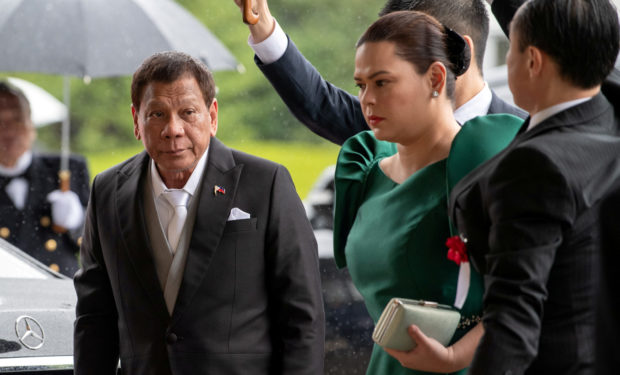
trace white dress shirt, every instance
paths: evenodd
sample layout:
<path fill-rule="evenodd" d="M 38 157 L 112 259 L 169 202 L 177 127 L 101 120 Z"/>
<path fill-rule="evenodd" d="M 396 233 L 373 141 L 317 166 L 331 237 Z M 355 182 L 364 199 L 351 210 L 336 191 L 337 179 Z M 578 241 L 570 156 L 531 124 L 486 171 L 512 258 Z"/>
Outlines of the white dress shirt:
<path fill-rule="evenodd" d="M 263 64 L 269 64 L 275 62 L 283 56 L 288 46 L 288 38 L 278 23 L 274 18 L 275 28 L 271 35 L 263 41 L 259 43 L 254 43 L 254 38 L 250 35 L 248 39 L 248 43 Z M 454 115 L 457 122 L 461 125 L 475 117 L 487 114 L 492 100 L 492 93 L 486 81 L 483 88 L 478 94 L 455 110 Z"/>
<path fill-rule="evenodd" d="M 558 113 L 585 102 L 591 99 L 591 97 L 587 98 L 582 98 L 574 100 L 561 103 L 555 105 L 542 110 L 538 112 L 531 116 L 530 121 L 528 127 L 526 131 L 530 130 L 545 120 Z"/>
<path fill-rule="evenodd" d="M 12 180 L 5 188 L 7 194 L 13 202 L 16 208 L 20 209 L 20 210 L 24 208 L 28 192 L 29 184 L 28 180 L 22 177 Z M 19 157 L 15 166 L 13 167 L 7 167 L 0 165 L 0 175 L 6 177 L 11 177 L 23 174 L 30 166 L 32 162 L 32 151 L 27 151 Z"/>
<path fill-rule="evenodd" d="M 161 225 L 164 229 L 164 233 L 167 233 L 166 229 L 174 215 L 174 209 L 162 194 L 165 190 L 170 190 L 165 184 L 161 178 L 154 161 L 151 158 L 150 167 L 150 180 L 152 187 L 155 200 L 155 205 L 158 217 Z M 189 208 L 194 202 L 194 196 L 205 169 L 207 160 L 208 148 L 207 149 L 199 160 L 195 168 L 190 177 L 182 189 L 187 192 L 190 196 L 187 207 Z"/>

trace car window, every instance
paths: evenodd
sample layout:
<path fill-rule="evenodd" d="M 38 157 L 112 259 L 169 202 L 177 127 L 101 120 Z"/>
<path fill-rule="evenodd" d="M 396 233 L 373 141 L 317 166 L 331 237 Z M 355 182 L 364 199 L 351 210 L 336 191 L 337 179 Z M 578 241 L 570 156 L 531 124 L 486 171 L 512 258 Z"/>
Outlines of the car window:
<path fill-rule="evenodd" d="M 18 250 L 4 241 L 0 241 L 0 278 L 14 278 L 37 279 L 45 279 L 50 277 L 34 264 L 32 264 L 25 258 L 16 253 Z"/>

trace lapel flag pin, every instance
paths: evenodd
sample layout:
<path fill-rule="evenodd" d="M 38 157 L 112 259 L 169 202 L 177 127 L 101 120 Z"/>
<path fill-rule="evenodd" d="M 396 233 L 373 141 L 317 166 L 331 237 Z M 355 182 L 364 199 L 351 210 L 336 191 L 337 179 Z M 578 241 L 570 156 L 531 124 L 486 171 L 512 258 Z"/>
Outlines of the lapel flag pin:
<path fill-rule="evenodd" d="M 214 195 L 217 196 L 219 192 L 220 193 L 224 195 L 226 193 L 224 188 L 218 185 L 215 185 L 214 188 Z"/>

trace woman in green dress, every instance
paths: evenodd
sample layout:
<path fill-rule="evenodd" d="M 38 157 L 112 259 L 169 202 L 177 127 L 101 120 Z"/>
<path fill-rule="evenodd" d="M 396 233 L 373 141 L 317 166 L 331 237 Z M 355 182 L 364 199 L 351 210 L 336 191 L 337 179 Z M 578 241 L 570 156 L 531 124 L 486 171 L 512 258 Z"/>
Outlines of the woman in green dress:
<path fill-rule="evenodd" d="M 426 300 L 455 306 L 460 310 L 462 318 L 450 345 L 446 347 L 427 337 L 416 327 L 410 327 L 409 332 L 418 345 L 410 352 L 385 351 L 375 344 L 367 374 L 382 374 L 465 373 L 483 331 L 480 321 L 483 286 L 481 278 L 465 261 L 460 266 L 448 259 L 446 241 L 450 236 L 450 226 L 447 216 L 447 191 L 459 178 L 506 146 L 516 133 L 521 120 L 511 115 L 496 115 L 477 118 L 461 127 L 454 118 L 452 104 L 455 78 L 467 69 L 470 57 L 469 48 L 461 36 L 441 25 L 433 17 L 417 12 L 395 12 L 380 18 L 361 37 L 357 46 L 354 77 L 359 89 L 360 104 L 371 131 L 358 134 L 345 142 L 340 153 L 336 169 L 334 248 L 336 262 L 341 267 L 348 267 L 353 281 L 364 298 L 368 310 L 375 323 L 389 300 L 394 297 Z"/>

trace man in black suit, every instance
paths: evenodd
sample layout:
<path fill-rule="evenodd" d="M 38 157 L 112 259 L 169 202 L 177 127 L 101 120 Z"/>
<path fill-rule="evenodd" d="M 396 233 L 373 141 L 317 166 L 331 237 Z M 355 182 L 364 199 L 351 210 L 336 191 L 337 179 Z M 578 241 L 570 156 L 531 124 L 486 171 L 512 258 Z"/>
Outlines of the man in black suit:
<path fill-rule="evenodd" d="M 32 123 L 30 105 L 24 94 L 17 88 L 6 82 L 0 82 L 0 237 L 10 242 L 52 269 L 71 277 L 78 268 L 77 254 L 84 214 L 89 192 L 89 175 L 84 159 L 77 156 L 71 156 L 69 160 L 70 182 L 70 191 L 59 191 L 60 156 L 32 152 L 32 144 L 36 136 L 36 131 Z"/>
<path fill-rule="evenodd" d="M 485 275 L 484 324 L 485 332 L 470 369 L 470 374 L 593 374 L 595 364 L 595 302 L 600 245 L 598 217 L 601 201 L 614 181 L 619 177 L 620 140 L 612 106 L 600 92 L 601 84 L 612 69 L 618 52 L 618 20 L 615 9 L 608 0 L 532 0 L 520 7 L 510 26 L 511 44 L 507 58 L 510 87 L 517 105 L 528 110 L 530 116 L 515 139 L 506 149 L 461 180 L 452 191 L 449 210 L 476 267 Z"/>
<path fill-rule="evenodd" d="M 254 0 L 255 10 L 259 17 L 258 24 L 249 26 L 251 34 L 249 43 L 256 53 L 255 62 L 274 87 L 285 103 L 297 119 L 318 135 L 340 145 L 348 138 L 358 133 L 369 129 L 364 119 L 358 98 L 324 80 L 316 69 L 306 60 L 293 43 L 284 33 L 269 11 L 267 0 Z M 458 78 L 455 84 L 455 117 L 461 124 L 477 116 L 489 113 L 509 113 L 525 118 L 526 113 L 502 101 L 486 84 L 482 75 L 483 58 L 488 35 L 489 23 L 487 12 L 483 0 L 388 0 L 379 15 L 401 10 L 417 10 L 431 15 L 447 26 L 463 35 L 472 50 L 473 59 L 467 72 Z M 235 0 L 238 6 L 241 0 Z"/>
<path fill-rule="evenodd" d="M 132 107 L 135 137 L 143 142 L 145 151 L 97 176 L 94 181 L 88 208 L 81 254 L 82 266 L 74 278 L 78 298 L 74 337 L 75 374 L 115 374 L 119 358 L 123 374 L 136 375 L 233 374 L 323 374 L 324 317 L 315 238 L 289 174 L 283 166 L 226 147 L 216 138 L 218 105 L 211 73 L 198 60 L 177 51 L 152 55 L 135 72 L 132 84 Z"/>

